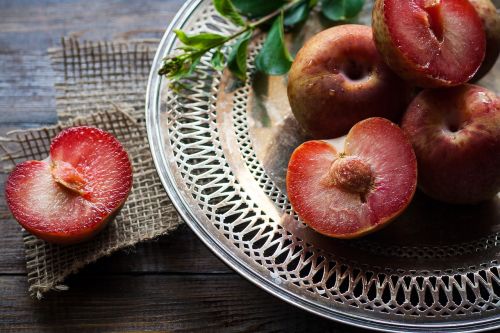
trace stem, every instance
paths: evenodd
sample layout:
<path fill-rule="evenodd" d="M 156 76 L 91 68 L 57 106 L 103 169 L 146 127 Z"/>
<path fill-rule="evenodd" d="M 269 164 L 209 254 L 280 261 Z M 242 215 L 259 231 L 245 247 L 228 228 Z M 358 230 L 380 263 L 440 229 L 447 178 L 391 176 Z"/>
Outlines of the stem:
<path fill-rule="evenodd" d="M 284 13 L 291 9 L 297 5 L 304 3 L 310 0 L 294 0 L 271 13 L 261 18 L 254 22 L 247 25 L 239 31 L 229 36 L 222 41 L 206 49 L 198 51 L 199 53 L 203 54 L 211 50 L 222 46 L 228 42 L 240 36 L 248 31 L 252 31 L 256 28 L 270 21 L 279 15 L 283 12 Z M 170 58 L 166 58 L 165 60 L 177 58 L 182 58 L 184 56 L 189 58 L 188 54 L 186 53 Z M 164 66 L 160 69 L 159 73 L 160 75 L 169 74 L 163 69 L 167 66 L 165 63 Z"/>
<path fill-rule="evenodd" d="M 253 28 L 255 28 L 267 22 L 272 19 L 281 14 L 282 10 L 284 13 L 286 12 L 297 5 L 305 2 L 308 0 L 294 0 L 284 6 L 256 21 L 256 22 L 249 25 Z"/>
<path fill-rule="evenodd" d="M 252 30 L 268 22 L 276 17 L 282 13 L 280 12 L 286 12 L 297 5 L 305 2 L 309 0 L 294 0 L 282 7 L 252 23 L 248 24 L 245 28 L 232 35 L 227 38 L 226 42 L 233 39 L 250 30 Z M 217 46 L 223 45 L 225 42 L 219 45 Z"/>

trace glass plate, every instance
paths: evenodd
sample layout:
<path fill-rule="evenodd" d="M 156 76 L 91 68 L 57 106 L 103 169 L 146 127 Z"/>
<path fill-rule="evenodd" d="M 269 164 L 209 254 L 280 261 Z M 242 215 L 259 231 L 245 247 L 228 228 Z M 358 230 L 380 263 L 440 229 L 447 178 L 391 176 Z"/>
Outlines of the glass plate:
<path fill-rule="evenodd" d="M 216 14 L 209 0 L 190 0 L 184 5 L 166 32 L 159 46 L 151 72 L 146 101 L 146 113 L 149 141 L 158 172 L 167 192 L 184 220 L 215 254 L 243 276 L 270 293 L 292 304 L 327 318 L 358 326 L 386 331 L 424 332 L 449 330 L 457 332 L 474 331 L 500 327 L 500 277 L 498 257 L 500 253 L 500 197 L 476 207 L 451 206 L 432 201 L 419 192 L 404 214 L 384 230 L 359 240 L 345 241 L 330 239 L 313 232 L 301 222 L 293 212 L 286 196 L 285 177 L 288 160 L 293 149 L 305 139 L 290 112 L 286 91 L 286 77 L 267 77 L 254 72 L 253 60 L 263 40 L 263 35 L 256 35 L 251 45 L 248 81 L 243 84 L 236 83 L 227 72 L 218 72 L 209 68 L 210 55 L 204 57 L 184 90 L 175 93 L 170 89 L 165 79 L 157 75 L 163 57 L 175 52 L 178 42 L 172 30 L 179 29 L 192 32 L 207 31 L 226 34 L 236 31 L 234 26 Z M 316 12 L 300 30 L 286 35 L 292 53 L 296 52 L 307 38 L 327 26 Z M 494 90 L 498 89 L 499 64 L 480 84 Z M 359 17 L 358 22 L 370 25 L 370 2 Z"/>

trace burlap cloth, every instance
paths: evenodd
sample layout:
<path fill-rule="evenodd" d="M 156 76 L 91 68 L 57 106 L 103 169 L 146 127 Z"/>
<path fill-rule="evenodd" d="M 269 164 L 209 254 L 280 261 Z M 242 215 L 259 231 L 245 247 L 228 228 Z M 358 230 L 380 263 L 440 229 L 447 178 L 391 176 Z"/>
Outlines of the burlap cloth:
<path fill-rule="evenodd" d="M 25 160 L 44 159 L 48 154 L 51 139 L 63 128 L 80 125 L 91 125 L 112 133 L 123 143 L 133 163 L 134 179 L 132 191 L 124 207 L 107 228 L 91 241 L 73 246 L 59 246 L 45 242 L 25 232 L 23 237 L 24 241 L 30 294 L 38 298 L 51 289 L 67 289 L 61 283 L 69 274 L 74 273 L 87 264 L 113 252 L 168 233 L 175 229 L 181 222 L 166 193 L 157 175 L 148 146 L 144 115 L 144 102 L 147 79 L 158 40 L 149 40 L 118 42 L 80 42 L 74 39 L 63 39 L 61 48 L 49 49 L 49 55 L 59 80 L 56 86 L 56 105 L 60 123 L 52 127 L 11 132 L 3 139 L 1 156 L 2 170 L 8 172 L 15 164 Z"/>

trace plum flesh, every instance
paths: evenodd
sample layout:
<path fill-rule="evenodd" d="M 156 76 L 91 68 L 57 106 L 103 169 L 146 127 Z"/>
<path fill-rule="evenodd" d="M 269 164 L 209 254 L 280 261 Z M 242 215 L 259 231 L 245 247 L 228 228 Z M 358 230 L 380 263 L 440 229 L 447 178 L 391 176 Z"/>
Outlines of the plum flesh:
<path fill-rule="evenodd" d="M 355 238 L 377 230 L 395 218 L 407 207 L 413 196 L 416 188 L 417 172 L 416 160 L 411 144 L 399 127 L 388 120 L 381 118 L 369 118 L 358 123 L 352 128 L 346 139 L 344 152 L 338 153 L 334 147 L 325 141 L 316 140 L 306 142 L 297 148 L 292 155 L 288 166 L 287 177 L 287 190 L 289 199 L 294 209 L 304 222 L 319 233 L 336 238 Z"/>
<path fill-rule="evenodd" d="M 470 80 L 478 70 L 485 56 L 486 40 L 482 22 L 473 6 L 466 0 L 376 0 L 373 12 L 373 27 L 375 43 L 384 60 L 397 74 L 416 85 L 427 88 L 453 86 L 462 84 Z"/>
<path fill-rule="evenodd" d="M 104 227 L 110 216 L 123 205 L 132 187 L 132 167 L 127 153 L 118 140 L 108 133 L 96 128 L 82 126 L 63 130 L 51 143 L 49 157 L 42 161 L 27 161 L 17 165 L 8 178 L 6 185 L 6 197 L 9 208 L 18 222 L 29 232 L 49 242 L 64 244 L 73 244 L 89 239 Z"/>

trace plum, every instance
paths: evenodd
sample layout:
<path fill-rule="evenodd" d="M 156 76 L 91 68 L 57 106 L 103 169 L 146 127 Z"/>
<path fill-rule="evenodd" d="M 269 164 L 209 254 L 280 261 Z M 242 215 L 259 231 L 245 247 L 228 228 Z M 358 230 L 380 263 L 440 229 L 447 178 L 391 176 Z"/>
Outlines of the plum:
<path fill-rule="evenodd" d="M 83 126 L 65 129 L 51 142 L 49 158 L 41 161 L 27 161 L 17 165 L 8 177 L 5 192 L 8 206 L 14 217 L 26 230 L 44 240 L 55 243 L 72 244 L 88 240 L 103 228 L 112 216 L 124 203 L 132 187 L 132 167 L 127 153 L 117 139 L 110 134 L 97 128 Z"/>
<path fill-rule="evenodd" d="M 474 85 L 468 84 L 457 87 L 445 89 L 425 90 L 421 92 L 411 104 L 402 121 L 402 129 L 406 132 L 412 143 L 418 160 L 419 176 L 419 186 L 425 193 L 434 198 L 445 202 L 459 204 L 474 204 L 494 197 L 500 189 L 500 98 L 494 93 L 485 88 Z"/>
<path fill-rule="evenodd" d="M 299 146 L 293 153 L 289 162 L 286 179 L 288 197 L 298 216 L 310 227 L 320 233 L 334 238 L 356 238 L 381 228 L 401 214 L 410 202 L 416 190 L 417 176 L 417 161 L 410 142 L 398 126 L 386 119 L 374 117 L 362 121 L 354 125 L 347 135 L 344 151 L 339 154 L 329 142 L 318 140 L 308 141 Z"/>
<path fill-rule="evenodd" d="M 348 24 L 324 30 L 308 40 L 298 53 L 289 73 L 288 84 L 288 96 L 292 111 L 298 122 L 314 139 L 327 139 L 345 135 L 354 124 L 364 119 L 377 116 L 399 121 L 412 98 L 412 88 L 391 71 L 383 62 L 374 45 L 371 28 L 367 26 Z"/>
<path fill-rule="evenodd" d="M 460 85 L 470 80 L 478 70 L 485 56 L 486 42 L 485 34 L 481 20 L 471 3 L 467 0 L 375 0 L 372 20 L 375 43 L 387 64 L 400 76 L 418 86 L 426 88 L 446 87 Z"/>

